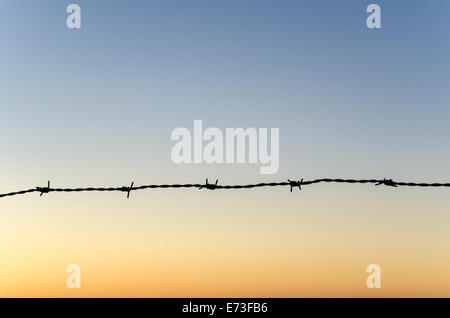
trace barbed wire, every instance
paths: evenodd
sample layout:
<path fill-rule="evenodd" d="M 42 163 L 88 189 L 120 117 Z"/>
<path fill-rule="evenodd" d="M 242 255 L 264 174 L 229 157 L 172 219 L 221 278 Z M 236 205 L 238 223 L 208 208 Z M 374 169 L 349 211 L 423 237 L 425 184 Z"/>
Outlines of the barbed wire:
<path fill-rule="evenodd" d="M 286 186 L 290 187 L 290 192 L 297 188 L 302 191 L 302 186 L 306 186 L 321 183 L 337 183 L 360 184 L 373 184 L 376 186 L 382 185 L 392 187 L 450 187 L 450 183 L 427 183 L 405 182 L 398 182 L 391 179 L 334 179 L 328 178 L 309 180 L 302 180 L 293 181 L 289 179 L 283 182 L 260 183 L 252 184 L 230 185 L 220 185 L 217 180 L 213 183 L 209 183 L 207 178 L 205 184 L 154 184 L 148 185 L 134 186 L 134 180 L 130 186 L 114 187 L 97 187 L 75 188 L 52 188 L 49 180 L 46 187 L 36 187 L 31 189 L 8 193 L 0 194 L 0 198 L 8 197 L 36 192 L 40 193 L 40 196 L 53 192 L 123 192 L 127 193 L 127 199 L 132 191 L 162 188 L 194 188 L 212 190 L 247 189 L 266 187 L 273 187 Z"/>

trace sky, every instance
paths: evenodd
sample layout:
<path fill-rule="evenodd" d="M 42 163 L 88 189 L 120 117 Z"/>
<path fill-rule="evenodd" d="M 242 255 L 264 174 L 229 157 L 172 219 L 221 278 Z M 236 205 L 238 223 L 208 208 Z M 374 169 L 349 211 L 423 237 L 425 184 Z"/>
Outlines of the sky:
<path fill-rule="evenodd" d="M 117 186 L 156 183 L 201 183 L 207 178 L 228 184 L 322 178 L 386 178 L 416 182 L 450 182 L 450 130 L 450 3 L 446 1 L 201 1 L 46 1 L 1 0 L 0 11 L 0 193 L 45 186 L 49 179 L 54 186 Z M 363 185 L 319 184 L 291 193 L 285 188 L 267 188 L 242 191 L 154 190 L 133 192 L 129 200 L 117 193 L 36 194 L 0 199 L 0 297 L 450 297 L 450 197 L 447 189 L 386 188 Z M 260 175 L 259 164 L 174 164 L 169 156 L 174 143 L 169 136 L 177 126 L 192 130 L 195 119 L 202 119 L 204 127 L 280 128 L 280 168 L 275 175 Z M 382 268 L 382 289 L 366 288 L 366 266 L 375 263 Z M 67 265 L 80 264 L 83 287 L 74 290 L 66 287 Z M 76 2 L 81 8 L 81 29 L 66 28 L 66 6 Z M 382 29 L 368 29 L 366 7 L 371 3 L 380 4 Z"/>

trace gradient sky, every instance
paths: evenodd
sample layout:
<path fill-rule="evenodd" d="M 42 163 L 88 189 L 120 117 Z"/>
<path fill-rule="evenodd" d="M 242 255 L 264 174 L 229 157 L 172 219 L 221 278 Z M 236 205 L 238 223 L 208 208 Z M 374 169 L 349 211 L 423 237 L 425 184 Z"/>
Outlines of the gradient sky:
<path fill-rule="evenodd" d="M 199 1 L 35 1 L 1 0 L 0 13 L 0 193 L 46 185 L 49 178 L 56 187 L 85 186 L 124 186 L 134 180 L 136 184 L 183 182 L 201 183 L 207 177 L 225 184 L 320 177 L 389 178 L 407 181 L 450 182 L 450 1 Z M 88 297 L 99 296 L 148 297 L 170 296 L 183 297 L 366 297 L 421 296 L 450 297 L 450 197 L 448 189 L 381 188 L 362 185 L 320 184 L 292 194 L 286 188 L 206 192 L 193 189 L 132 192 L 131 198 L 115 193 L 52 194 L 40 198 L 38 194 L 0 199 L 0 297 Z M 202 119 L 205 127 L 280 127 L 280 169 L 276 175 L 259 175 L 259 165 L 174 165 L 170 158 L 172 129 L 182 126 L 192 130 L 194 119 Z M 66 5 L 77 2 L 82 9 L 82 29 L 73 31 L 66 27 Z M 382 269 L 382 289 L 372 291 L 365 286 L 367 264 L 378 263 Z M 372 2 L 382 6 L 382 30 L 366 28 L 366 6 Z M 82 266 L 82 289 L 66 289 L 66 266 L 73 263 Z"/>

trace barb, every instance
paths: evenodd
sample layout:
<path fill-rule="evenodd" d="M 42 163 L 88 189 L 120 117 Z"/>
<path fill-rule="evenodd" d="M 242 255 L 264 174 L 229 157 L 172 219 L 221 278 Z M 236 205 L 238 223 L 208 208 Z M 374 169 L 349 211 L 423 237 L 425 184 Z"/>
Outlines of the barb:
<path fill-rule="evenodd" d="M 377 183 L 376 186 L 382 185 L 382 184 L 387 186 L 396 187 L 397 187 L 397 183 L 395 182 L 391 179 L 383 179 L 383 180 Z"/>
<path fill-rule="evenodd" d="M 36 190 L 40 192 L 40 196 L 41 196 L 45 193 L 49 193 L 51 189 L 50 186 L 50 179 L 48 182 L 48 186 L 46 187 L 36 187 Z"/>
<path fill-rule="evenodd" d="M 300 191 L 301 189 L 301 185 L 303 181 L 303 177 L 301 180 L 302 181 L 292 181 L 288 179 L 288 180 L 290 187 L 290 192 L 292 192 L 293 188 L 294 187 L 298 186 Z"/>
<path fill-rule="evenodd" d="M 134 183 L 134 181 L 133 181 L 130 186 L 131 187 L 127 187 L 125 186 L 121 188 L 121 191 L 126 192 L 127 192 L 127 199 L 129 199 L 130 193 L 132 191 Z"/>
<path fill-rule="evenodd" d="M 206 179 L 206 183 L 198 188 L 200 189 L 205 188 L 211 190 L 215 190 L 217 188 L 218 178 L 215 183 L 216 184 L 210 184 L 208 183 L 208 179 Z"/>
<path fill-rule="evenodd" d="M 213 190 L 222 189 L 222 190 L 237 189 L 237 190 L 267 187 L 289 186 L 291 193 L 297 186 L 301 191 L 303 186 L 311 185 L 321 183 L 335 183 L 358 184 L 373 184 L 376 186 L 383 185 L 391 187 L 450 187 L 450 183 L 426 183 L 404 182 L 393 181 L 392 179 L 333 179 L 329 178 L 306 180 L 302 179 L 299 181 L 293 181 L 289 179 L 285 182 L 259 183 L 254 184 L 232 185 L 218 185 L 218 180 L 213 184 L 208 183 L 208 178 L 204 184 L 157 184 L 145 185 L 134 187 L 134 180 L 130 186 L 116 187 L 108 187 L 68 188 L 52 188 L 49 180 L 47 187 L 36 187 L 32 189 L 0 194 L 0 198 L 26 194 L 34 192 L 40 193 L 40 196 L 53 192 L 114 192 L 118 191 L 127 193 L 127 199 L 132 191 L 161 188 L 159 189 L 172 188 L 176 189 L 185 188 L 193 188 Z"/>

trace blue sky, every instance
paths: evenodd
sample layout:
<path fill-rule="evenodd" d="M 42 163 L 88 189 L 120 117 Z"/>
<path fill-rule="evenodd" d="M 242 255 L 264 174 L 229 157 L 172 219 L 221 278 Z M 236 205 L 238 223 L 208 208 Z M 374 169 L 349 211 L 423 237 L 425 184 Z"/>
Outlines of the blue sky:
<path fill-rule="evenodd" d="M 382 30 L 370 30 L 365 26 L 367 1 L 282 1 L 276 4 L 272 1 L 197 1 L 193 3 L 169 1 L 77 1 L 82 10 L 82 30 L 69 30 L 65 25 L 67 1 L 3 1 L 0 5 L 0 34 L 2 41 L 0 64 L 2 146 L 8 150 L 2 160 L 16 163 L 18 157 L 40 158 L 51 167 L 57 164 L 52 160 L 65 160 L 86 157 L 97 158 L 103 149 L 104 158 L 151 157 L 161 169 L 174 169 L 168 155 L 172 144 L 169 138 L 171 130 L 179 126 L 191 128 L 194 119 L 202 119 L 207 127 L 279 127 L 281 134 L 281 174 L 288 174 L 298 162 L 306 169 L 317 165 L 318 171 L 340 174 L 362 161 L 364 170 L 376 163 L 383 164 L 381 171 L 402 165 L 406 156 L 415 167 L 429 161 L 441 173 L 450 155 L 446 137 L 450 133 L 449 87 L 449 3 L 445 1 L 377 1 L 382 9 Z M 335 164 L 324 157 L 340 160 L 335 171 L 328 167 Z"/>

